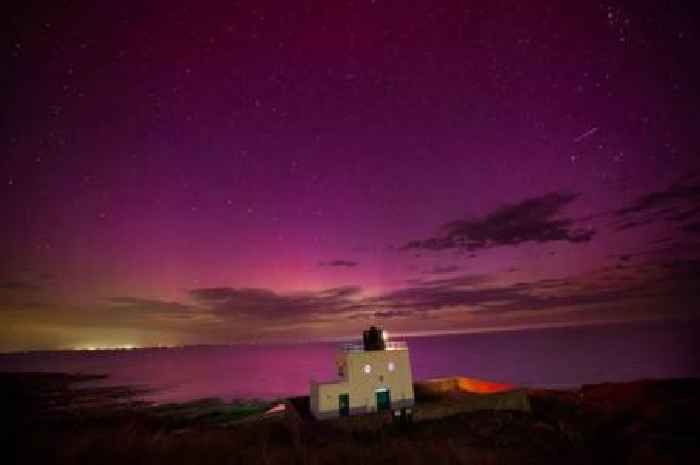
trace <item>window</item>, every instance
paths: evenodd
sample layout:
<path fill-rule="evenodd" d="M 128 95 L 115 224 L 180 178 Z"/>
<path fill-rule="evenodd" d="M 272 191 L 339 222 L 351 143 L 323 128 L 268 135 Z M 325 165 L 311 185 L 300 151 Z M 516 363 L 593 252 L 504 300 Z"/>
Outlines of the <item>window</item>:
<path fill-rule="evenodd" d="M 395 370 L 395 366 L 394 362 L 389 362 L 388 365 L 388 369 L 391 373 L 392 372 Z"/>
<path fill-rule="evenodd" d="M 366 374 L 370 374 L 371 372 L 371 365 L 367 364 L 365 364 L 363 368 L 363 370 Z"/>

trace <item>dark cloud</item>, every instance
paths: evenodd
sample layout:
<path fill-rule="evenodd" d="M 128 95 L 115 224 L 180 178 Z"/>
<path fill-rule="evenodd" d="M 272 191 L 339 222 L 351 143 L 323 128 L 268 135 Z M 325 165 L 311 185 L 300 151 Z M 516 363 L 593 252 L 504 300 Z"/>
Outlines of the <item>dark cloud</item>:
<path fill-rule="evenodd" d="M 45 291 L 50 283 L 48 282 L 53 276 L 46 273 L 38 272 L 32 269 L 23 267 L 10 267 L 8 263 L 4 263 L 0 262 L 0 291 L 18 292 L 27 291 Z M 6 264 L 8 269 L 5 269 Z"/>
<path fill-rule="evenodd" d="M 516 245 L 527 242 L 536 242 L 541 243 L 559 241 L 578 243 L 590 241 L 596 231 L 589 229 L 576 229 L 573 219 L 559 217 L 561 211 L 578 197 L 578 194 L 562 193 L 550 193 L 542 196 L 525 200 L 516 204 L 504 206 L 481 218 L 454 221 L 443 226 L 440 235 L 429 239 L 409 241 L 403 249 L 426 249 L 430 250 L 461 249 L 470 251 L 510 245 Z"/>
<path fill-rule="evenodd" d="M 689 223 L 683 226 L 683 231 L 690 233 L 696 234 L 700 234 L 700 221 L 698 222 Z"/>
<path fill-rule="evenodd" d="M 638 227 L 647 225 L 653 223 L 655 220 L 652 218 L 642 220 L 638 221 L 628 221 L 618 225 L 616 228 L 617 231 L 623 231 Z"/>
<path fill-rule="evenodd" d="M 625 230 L 650 224 L 662 220 L 682 224 L 681 229 L 687 232 L 692 232 L 700 214 L 700 181 L 694 178 L 686 178 L 676 182 L 667 188 L 662 190 L 648 193 L 640 196 L 630 205 L 615 211 L 615 216 L 622 222 L 617 226 L 617 230 Z M 692 223 L 685 223 L 692 220 Z"/>
<path fill-rule="evenodd" d="M 681 303 L 696 294 L 696 283 L 700 281 L 700 258 L 670 259 L 668 254 L 653 255 L 653 259 L 644 259 L 645 255 L 618 254 L 618 262 L 586 274 L 568 278 L 552 278 L 501 284 L 501 275 L 467 274 L 431 279 L 407 281 L 406 286 L 377 296 L 364 296 L 361 287 L 347 286 L 316 291 L 292 292 L 276 292 L 270 289 L 221 287 L 193 289 L 189 293 L 194 305 L 147 299 L 124 297 L 109 299 L 112 305 L 135 313 L 142 312 L 185 317 L 202 313 L 215 316 L 220 322 L 229 323 L 242 319 L 292 321 L 301 324 L 305 322 L 334 321 L 341 319 L 386 319 L 410 317 L 421 318 L 427 317 L 436 318 L 443 312 L 473 312 L 481 314 L 519 314 L 524 311 L 546 314 L 566 309 L 581 311 L 597 308 L 634 308 L 640 302 L 670 303 L 659 307 L 672 312 L 693 310 L 670 302 Z"/>
<path fill-rule="evenodd" d="M 647 263 L 654 263 L 658 264 L 675 257 L 683 257 L 687 258 L 696 256 L 700 250 L 700 245 L 697 241 L 685 240 L 674 240 L 670 238 L 666 238 L 661 240 L 650 241 L 646 248 L 631 252 L 609 255 L 610 258 L 616 258 L 621 261 L 628 261 L 634 258 L 646 260 Z"/>
<path fill-rule="evenodd" d="M 197 313 L 201 310 L 191 305 L 174 301 L 169 301 L 126 296 L 124 297 L 114 297 L 107 299 L 107 303 L 110 304 L 110 310 L 115 310 L 124 313 L 139 313 L 151 315 L 158 315 L 175 318 L 185 318 Z"/>
<path fill-rule="evenodd" d="M 444 266 L 436 266 L 430 270 L 425 272 L 425 274 L 448 274 L 453 273 L 460 270 L 460 267 L 455 265 L 448 265 Z"/>
<path fill-rule="evenodd" d="M 445 286 L 474 287 L 485 284 L 491 281 L 491 277 L 483 274 L 464 274 L 445 278 L 422 280 L 424 279 L 417 279 L 407 280 L 406 283 L 410 286 L 424 286 L 428 287 Z"/>
<path fill-rule="evenodd" d="M 319 266 L 326 267 L 354 267 L 358 265 L 358 263 L 354 261 L 346 260 L 332 260 L 334 261 L 325 262 L 321 262 L 320 261 Z"/>
<path fill-rule="evenodd" d="M 375 318 L 383 319 L 387 319 L 401 317 L 411 316 L 413 313 L 409 311 L 395 310 L 387 310 L 385 311 L 378 311 L 373 314 Z"/>
<path fill-rule="evenodd" d="M 652 192 L 641 196 L 634 201 L 630 206 L 617 210 L 616 213 L 621 216 L 677 205 L 678 202 L 693 201 L 700 201 L 700 182 L 689 183 L 677 182 L 667 188 L 661 191 Z"/>
<path fill-rule="evenodd" d="M 384 307 L 398 309 L 403 312 L 411 312 L 416 313 L 462 307 L 470 307 L 474 310 L 481 306 L 496 303 L 509 304 L 515 301 L 519 301 L 526 297 L 526 288 L 519 285 L 500 287 L 465 286 L 456 281 L 440 280 L 440 282 L 427 282 L 422 284 L 393 291 L 378 298 L 374 303 Z"/>
<path fill-rule="evenodd" d="M 665 218 L 670 221 L 677 222 L 684 222 L 688 220 L 696 218 L 700 213 L 700 207 L 694 207 L 689 208 L 679 211 L 675 211 L 670 215 Z"/>
<path fill-rule="evenodd" d="M 5 290 L 16 291 L 31 290 L 35 290 L 40 287 L 28 281 L 14 280 L 9 280 L 7 281 L 0 282 L 0 289 Z"/>
<path fill-rule="evenodd" d="M 390 292 L 374 300 L 371 304 L 402 312 L 401 316 L 448 310 L 460 310 L 476 312 L 501 313 L 528 311 L 554 311 L 565 308 L 573 308 L 580 311 L 597 306 L 622 307 L 633 301 L 661 303 L 672 300 L 681 300 L 696 293 L 696 283 L 700 281 L 700 260 L 689 259 L 633 265 L 617 265 L 604 268 L 588 274 L 570 279 L 545 279 L 529 282 L 518 282 L 506 285 L 497 285 L 495 280 L 486 276 L 470 275 L 448 279 L 419 282 L 413 281 L 410 286 Z M 674 305 L 668 312 L 691 311 Z"/>
<path fill-rule="evenodd" d="M 665 275 L 665 279 L 673 283 L 694 282 L 700 282 L 700 259 L 694 258 L 692 259 L 676 259 L 663 263 L 662 266 L 669 272 Z"/>
<path fill-rule="evenodd" d="M 230 288 L 226 287 L 194 289 L 190 291 L 190 296 L 216 313 L 227 316 L 237 316 L 267 319 L 276 319 L 333 315 L 358 309 L 362 307 L 358 299 L 362 289 L 355 286 L 346 286 L 313 292 L 301 292 L 279 293 L 268 289 L 254 288 Z"/>
<path fill-rule="evenodd" d="M 608 255 L 608 259 L 609 258 L 615 259 L 621 262 L 627 262 L 633 259 L 636 255 L 640 255 L 641 254 L 629 253 L 620 253 L 618 254 L 612 254 Z"/>
<path fill-rule="evenodd" d="M 0 311 L 34 310 L 38 308 L 45 308 L 48 302 L 45 288 L 40 284 L 31 279 L 17 278 L 7 278 L 0 280 Z"/>

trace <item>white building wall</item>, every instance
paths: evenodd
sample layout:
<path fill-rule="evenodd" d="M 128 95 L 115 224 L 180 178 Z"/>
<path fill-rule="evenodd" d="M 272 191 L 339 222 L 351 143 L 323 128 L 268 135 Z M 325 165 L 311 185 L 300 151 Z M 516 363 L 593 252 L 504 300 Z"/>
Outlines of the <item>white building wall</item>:
<path fill-rule="evenodd" d="M 312 385 L 311 394 L 311 406 L 313 414 L 320 418 L 337 416 L 339 407 L 339 395 L 345 393 L 349 394 L 350 408 L 350 414 L 372 412 L 377 410 L 376 399 L 376 389 L 386 389 L 390 391 L 391 409 L 413 406 L 414 398 L 412 377 L 409 353 L 406 348 L 394 350 L 340 352 L 336 361 L 338 366 L 344 365 L 343 369 L 345 377 L 339 381 Z M 389 365 L 391 361 L 394 365 L 394 371 L 389 371 Z M 370 366 L 369 374 L 364 371 L 366 364 Z"/>

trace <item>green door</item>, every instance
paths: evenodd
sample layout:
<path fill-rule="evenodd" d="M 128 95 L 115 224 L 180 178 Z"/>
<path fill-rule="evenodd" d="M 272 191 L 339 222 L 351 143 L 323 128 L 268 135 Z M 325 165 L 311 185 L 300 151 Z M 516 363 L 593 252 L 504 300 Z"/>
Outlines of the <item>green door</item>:
<path fill-rule="evenodd" d="M 348 416 L 349 414 L 349 394 L 345 393 L 346 394 L 340 394 L 339 397 L 339 415 L 342 416 Z"/>
<path fill-rule="evenodd" d="M 380 389 L 376 391 L 376 402 L 378 411 L 389 410 L 391 405 L 390 394 L 389 389 Z"/>

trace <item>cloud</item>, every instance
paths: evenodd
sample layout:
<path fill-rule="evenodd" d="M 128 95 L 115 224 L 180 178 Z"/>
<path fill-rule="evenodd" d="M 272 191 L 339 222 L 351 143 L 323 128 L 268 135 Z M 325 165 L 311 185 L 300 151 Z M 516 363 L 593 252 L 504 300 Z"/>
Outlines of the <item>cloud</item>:
<path fill-rule="evenodd" d="M 463 274 L 447 278 L 443 278 L 426 280 L 411 280 L 411 283 L 415 285 L 430 287 L 444 286 L 467 287 L 473 287 L 488 284 L 493 278 L 484 274 Z"/>
<path fill-rule="evenodd" d="M 436 266 L 430 270 L 423 273 L 428 274 L 448 274 L 453 273 L 460 270 L 460 267 L 455 265 L 449 265 L 445 266 Z"/>
<path fill-rule="evenodd" d="M 414 286 L 395 290 L 377 298 L 374 305 L 394 309 L 398 309 L 405 313 L 417 313 L 449 309 L 460 307 L 467 309 L 475 310 L 482 305 L 497 303 L 510 303 L 517 300 L 521 300 L 525 296 L 526 289 L 518 285 L 499 287 L 487 287 L 474 284 L 462 283 L 457 280 L 440 280 L 436 282 L 427 282 Z"/>
<path fill-rule="evenodd" d="M 695 201 L 700 200 L 700 183 L 696 182 L 691 183 L 679 182 L 673 184 L 666 189 L 649 193 L 638 197 L 630 206 L 617 210 L 616 213 L 621 216 L 657 209 L 665 207 L 674 206 L 680 201 Z"/>
<path fill-rule="evenodd" d="M 700 200 L 700 181 L 693 177 L 687 177 L 674 183 L 666 189 L 647 193 L 638 197 L 629 205 L 615 211 L 615 216 L 622 222 L 617 226 L 617 230 L 625 230 L 650 224 L 662 220 L 682 224 L 681 229 L 687 232 L 694 232 L 694 226 L 700 216 L 700 208 L 698 204 Z"/>
<path fill-rule="evenodd" d="M 0 282 L 0 289 L 4 290 L 17 291 L 31 290 L 35 290 L 40 287 L 36 285 L 27 281 L 13 280 L 6 281 Z"/>
<path fill-rule="evenodd" d="M 683 226 L 683 231 L 690 233 L 696 234 L 700 234 L 700 221 L 697 222 L 689 223 Z"/>
<path fill-rule="evenodd" d="M 536 242 L 541 243 L 557 241 L 565 241 L 573 243 L 589 242 L 596 231 L 589 229 L 575 229 L 573 219 L 558 217 L 562 210 L 577 198 L 579 194 L 561 193 L 550 193 L 542 196 L 525 200 L 516 204 L 504 206 L 481 218 L 460 220 L 445 224 L 441 229 L 441 234 L 429 239 L 409 241 L 403 249 L 426 249 L 430 250 L 461 249 L 471 251 L 502 246 L 516 245 L 527 242 Z"/>
<path fill-rule="evenodd" d="M 111 305 L 111 309 L 132 312 L 161 313 L 167 315 L 190 313 L 198 309 L 188 304 L 172 301 L 124 296 L 126 297 L 113 297 L 106 300 Z"/>
<path fill-rule="evenodd" d="M 404 317 L 411 316 L 412 312 L 408 311 L 394 310 L 389 310 L 385 311 L 378 311 L 373 314 L 375 318 L 383 319 L 387 319 L 399 317 Z"/>
<path fill-rule="evenodd" d="M 358 265 L 358 263 L 354 261 L 346 260 L 332 260 L 334 261 L 325 262 L 321 262 L 320 261 L 319 266 L 326 267 L 354 267 Z"/>
<path fill-rule="evenodd" d="M 446 279 L 427 281 L 413 281 L 406 287 L 392 291 L 374 299 L 371 305 L 391 309 L 380 313 L 392 318 L 397 311 L 396 316 L 421 315 L 428 312 L 434 315 L 438 312 L 471 312 L 483 315 L 509 313 L 514 315 L 524 311 L 533 312 L 554 312 L 566 309 L 581 311 L 603 306 L 622 308 L 629 306 L 630 302 L 656 302 L 660 311 L 671 313 L 695 311 L 687 306 L 667 305 L 671 301 L 684 301 L 695 295 L 696 284 L 700 279 L 700 259 L 671 260 L 621 265 L 602 268 L 582 275 L 564 278 L 552 278 L 500 285 L 494 276 L 476 275 L 467 275 Z"/>
<path fill-rule="evenodd" d="M 184 302 L 125 296 L 123 297 L 113 297 L 105 300 L 106 306 L 98 307 L 101 312 L 112 314 L 109 318 L 102 316 L 97 320 L 111 319 L 120 323 L 142 325 L 160 325 L 174 323 L 185 323 L 190 324 L 196 321 L 202 321 L 207 319 L 207 309 Z"/>
<path fill-rule="evenodd" d="M 346 286 L 318 291 L 312 291 L 281 293 L 267 289 L 255 288 L 233 288 L 227 287 L 194 289 L 188 292 L 192 298 L 218 314 L 227 317 L 234 316 L 264 319 L 278 319 L 335 315 L 356 310 L 362 307 L 360 296 L 362 289 L 356 286 Z"/>
<path fill-rule="evenodd" d="M 686 282 L 700 282 L 700 259 L 693 258 L 691 259 L 676 259 L 663 263 L 662 266 L 669 272 L 665 275 L 665 279 L 676 284 Z"/>
<path fill-rule="evenodd" d="M 5 277 L 0 280 L 0 312 L 11 311 L 24 311 L 29 310 L 33 311 L 39 308 L 46 308 L 50 301 L 47 297 L 47 289 L 40 283 L 35 280 L 30 278 Z"/>
<path fill-rule="evenodd" d="M 116 328 L 129 334 L 169 334 L 181 341 L 229 341 L 253 339 L 281 331 L 292 335 L 313 330 L 317 335 L 348 330 L 378 319 L 385 320 L 397 327 L 425 325 L 435 328 L 474 328 L 495 323 L 508 325 L 515 321 L 519 324 L 563 318 L 570 322 L 584 321 L 593 317 L 630 319 L 630 316 L 662 318 L 676 316 L 697 317 L 697 284 L 700 280 L 700 259 L 688 254 L 655 253 L 651 254 L 623 255 L 609 266 L 585 274 L 567 277 L 505 282 L 504 273 L 448 275 L 406 282 L 405 286 L 376 295 L 366 295 L 359 286 L 346 286 L 314 291 L 282 292 L 261 288 L 214 287 L 188 290 L 188 300 L 174 301 L 128 296 L 114 297 L 89 305 L 64 308 L 62 304 L 32 308 L 39 329 L 49 321 L 54 327 L 69 328 L 71 336 L 95 330 L 111 334 Z M 16 311 L 0 313 L 5 322 L 26 322 L 25 306 L 9 305 Z"/>

